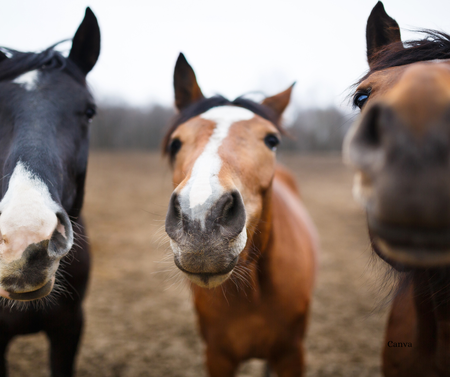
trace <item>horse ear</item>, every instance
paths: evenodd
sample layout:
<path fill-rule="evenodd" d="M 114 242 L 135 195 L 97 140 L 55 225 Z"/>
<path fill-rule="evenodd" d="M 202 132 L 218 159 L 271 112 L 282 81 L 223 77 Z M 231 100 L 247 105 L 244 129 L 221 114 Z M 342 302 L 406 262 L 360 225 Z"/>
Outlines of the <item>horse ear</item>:
<path fill-rule="evenodd" d="M 193 70 L 182 53 L 180 53 L 175 66 L 174 75 L 174 80 L 175 102 L 177 109 L 181 110 L 204 97 L 200 88 L 197 82 L 195 74 Z"/>
<path fill-rule="evenodd" d="M 277 121 L 280 121 L 283 113 L 290 101 L 291 95 L 295 82 L 289 87 L 289 88 L 282 92 L 270 97 L 265 98 L 262 102 L 262 104 L 272 109 L 277 117 Z"/>
<path fill-rule="evenodd" d="M 0 62 L 2 62 L 4 60 L 8 59 L 7 55 L 2 51 L 0 49 Z"/>
<path fill-rule="evenodd" d="M 85 16 L 76 33 L 73 39 L 72 47 L 68 58 L 73 61 L 82 71 L 86 75 L 95 65 L 99 56 L 100 50 L 100 31 L 96 17 L 89 7 L 86 8 Z"/>
<path fill-rule="evenodd" d="M 375 61 L 374 56 L 379 50 L 388 45 L 395 42 L 401 42 L 400 28 L 397 22 L 387 14 L 381 1 L 379 1 L 372 10 L 367 22 L 366 31 L 367 55 L 369 66 Z"/>

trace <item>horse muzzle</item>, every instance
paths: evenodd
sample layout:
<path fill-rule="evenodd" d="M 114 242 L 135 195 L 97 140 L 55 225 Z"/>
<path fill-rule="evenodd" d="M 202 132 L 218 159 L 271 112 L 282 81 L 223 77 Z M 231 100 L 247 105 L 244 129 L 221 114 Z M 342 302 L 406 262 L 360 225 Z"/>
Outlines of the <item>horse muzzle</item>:
<path fill-rule="evenodd" d="M 450 264 L 450 228 L 422 228 L 389 224 L 375 219 L 369 215 L 368 218 L 369 232 L 373 247 L 376 253 L 388 263 L 398 270 L 406 270 L 412 268 L 425 268 L 442 267 Z"/>
<path fill-rule="evenodd" d="M 13 239 L 4 237 L 2 241 L 1 248 L 2 253 L 0 257 L 0 296 L 13 300 L 26 301 L 39 299 L 48 295 L 52 290 L 55 280 L 55 274 L 59 266 L 61 260 L 69 251 L 73 244 L 73 231 L 67 215 L 57 214 L 58 220 L 58 224 L 50 238 L 39 242 L 29 244 L 21 254 L 19 246 L 26 237 L 20 237 L 20 234 L 14 234 L 19 239 Z"/>
<path fill-rule="evenodd" d="M 233 269 L 238 262 L 240 253 L 244 250 L 247 241 L 246 218 L 245 208 L 240 194 L 236 190 L 219 196 L 214 202 L 192 208 L 182 204 L 177 192 L 172 195 L 166 219 L 166 231 L 170 238 L 176 266 L 193 282 L 201 287 L 212 288 L 222 284 L 231 274 Z"/>
<path fill-rule="evenodd" d="M 185 269 L 180 262 L 178 257 L 174 255 L 174 261 L 177 267 L 194 283 L 201 287 L 206 288 L 213 288 L 218 286 L 227 280 L 230 276 L 234 268 L 238 264 L 239 256 L 235 257 L 229 264 L 225 269 L 213 273 L 197 272 L 192 272 Z"/>

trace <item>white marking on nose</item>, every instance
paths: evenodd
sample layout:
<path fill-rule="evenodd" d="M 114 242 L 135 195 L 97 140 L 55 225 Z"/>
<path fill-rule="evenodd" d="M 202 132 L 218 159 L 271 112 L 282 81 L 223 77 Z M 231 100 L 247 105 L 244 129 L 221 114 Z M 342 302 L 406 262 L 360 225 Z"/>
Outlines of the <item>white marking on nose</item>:
<path fill-rule="evenodd" d="M 23 163 L 19 162 L 16 166 L 11 177 L 7 191 L 0 204 L 0 230 L 1 234 L 0 257 L 4 261 L 9 262 L 20 258 L 23 252 L 28 245 L 50 239 L 58 224 L 58 220 L 56 214 L 60 209 L 59 205 L 52 199 L 48 188 L 44 182 L 27 169 Z"/>
<path fill-rule="evenodd" d="M 214 193 L 221 194 L 223 190 L 218 179 L 218 175 L 222 164 L 218 151 L 223 141 L 228 135 L 229 130 L 232 124 L 239 121 L 248 120 L 253 118 L 255 114 L 248 110 L 243 108 L 231 106 L 222 106 L 220 107 L 215 107 L 202 114 L 201 117 L 215 122 L 216 126 L 202 153 L 196 161 L 192 170 L 191 176 L 187 184 L 180 193 L 183 198 L 187 194 L 189 198 L 189 208 L 192 209 L 197 206 L 205 203 Z"/>
<path fill-rule="evenodd" d="M 13 80 L 13 82 L 18 84 L 22 86 L 28 91 L 34 90 L 36 88 L 38 81 L 39 72 L 38 70 L 34 70 L 25 73 Z"/>

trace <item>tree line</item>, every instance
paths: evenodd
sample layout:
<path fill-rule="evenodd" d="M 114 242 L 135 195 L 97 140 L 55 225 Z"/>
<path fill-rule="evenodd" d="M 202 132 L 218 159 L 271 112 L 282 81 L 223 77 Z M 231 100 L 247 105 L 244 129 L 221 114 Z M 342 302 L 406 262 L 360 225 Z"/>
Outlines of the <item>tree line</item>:
<path fill-rule="evenodd" d="M 111 150 L 159 150 L 162 139 L 170 123 L 177 114 L 172 107 L 154 104 L 146 108 L 139 108 L 123 105 L 99 105 L 98 113 L 91 126 L 91 145 L 92 149 Z M 303 152 L 314 151 L 332 151 L 341 149 L 343 138 L 351 122 L 350 116 L 334 106 L 326 109 L 298 109 L 290 122 L 285 122 L 284 126 L 288 135 L 283 137 L 280 149 Z"/>

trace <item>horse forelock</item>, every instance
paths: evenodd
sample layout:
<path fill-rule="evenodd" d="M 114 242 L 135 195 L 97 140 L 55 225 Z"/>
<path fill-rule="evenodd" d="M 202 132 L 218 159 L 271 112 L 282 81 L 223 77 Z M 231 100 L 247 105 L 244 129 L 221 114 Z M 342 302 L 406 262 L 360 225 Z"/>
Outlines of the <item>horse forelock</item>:
<path fill-rule="evenodd" d="M 215 107 L 228 106 L 232 106 L 245 109 L 271 122 L 277 129 L 280 133 L 285 134 L 284 130 L 280 124 L 276 115 L 273 110 L 266 106 L 253 101 L 242 96 L 236 98 L 235 100 L 231 101 L 220 95 L 202 99 L 182 110 L 175 118 L 173 122 L 169 127 L 163 139 L 162 146 L 163 155 L 168 155 L 168 149 L 171 140 L 171 136 L 180 125 L 195 117 L 203 114 Z"/>
<path fill-rule="evenodd" d="M 63 71 L 69 74 L 73 79 L 84 86 L 86 86 L 85 76 L 75 63 L 69 59 L 64 57 L 59 51 L 55 50 L 56 46 L 66 41 L 61 41 L 40 52 L 23 52 L 5 47 L 0 47 L 0 51 L 4 53 L 7 58 L 0 62 L 0 81 L 13 80 L 31 71 L 38 70 L 46 70 L 55 69 Z"/>
<path fill-rule="evenodd" d="M 425 36 L 425 38 L 403 42 L 395 42 L 388 45 L 376 52 L 372 58 L 373 62 L 370 67 L 369 71 L 353 85 L 357 86 L 375 72 L 394 67 L 401 66 L 424 61 L 450 59 L 450 35 L 436 30 L 423 29 L 417 31 Z"/>

